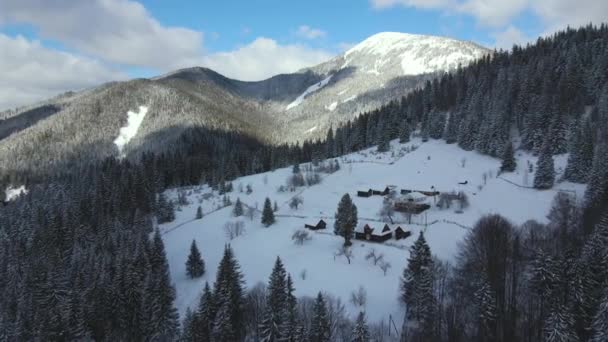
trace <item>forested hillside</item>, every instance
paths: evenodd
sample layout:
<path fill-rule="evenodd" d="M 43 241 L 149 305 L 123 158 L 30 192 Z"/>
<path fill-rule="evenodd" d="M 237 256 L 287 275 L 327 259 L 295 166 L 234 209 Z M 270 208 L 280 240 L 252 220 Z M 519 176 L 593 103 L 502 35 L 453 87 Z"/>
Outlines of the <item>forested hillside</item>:
<path fill-rule="evenodd" d="M 536 170 L 539 191 L 554 184 L 553 154 L 570 153 L 565 179 L 589 184 L 583 200 L 557 196 L 547 226 L 532 221 L 517 227 L 498 215 L 482 217 L 471 230 L 452 266 L 435 262 L 422 234 L 411 252 L 403 283 L 404 302 L 409 308 L 401 330 L 412 341 L 606 341 L 608 328 L 608 80 L 608 26 L 567 30 L 526 47 L 516 47 L 510 52 L 500 52 L 437 79 L 409 95 L 328 132 L 326 141 L 304 143 L 300 146 L 270 146 L 252 137 L 219 129 L 176 127 L 171 145 L 131 159 L 107 158 L 101 162 L 74 154 L 50 173 L 10 171 L 0 175 L 0 186 L 25 184 L 30 192 L 0 207 L 0 341 L 28 340 L 176 340 L 180 336 L 179 319 L 174 305 L 175 291 L 170 280 L 163 242 L 154 224 L 173 220 L 173 204 L 162 194 L 166 188 L 205 183 L 223 190 L 233 178 L 308 161 L 315 162 L 377 145 L 378 151 L 388 151 L 391 138 L 407 142 L 414 131 L 424 140 L 438 139 L 509 161 L 515 148 L 539 154 Z M 251 289 L 244 289 L 234 256 L 228 247 L 213 292 L 207 289 L 199 312 L 189 317 L 186 326 L 206 316 L 202 338 L 192 337 L 192 330 L 184 330 L 183 340 L 241 341 L 255 330 L 243 323 L 263 314 L 253 310 Z M 311 331 L 289 332 L 291 340 L 329 341 L 331 318 L 323 295 L 308 305 L 310 316 L 297 318 L 296 299 L 290 295 L 278 261 L 268 290 L 272 298 L 278 293 L 277 303 L 269 299 L 268 306 L 290 309 L 290 319 L 310 322 Z M 362 316 L 354 327 L 365 342 L 367 324 Z M 264 329 L 276 323 L 270 315 Z M 14 161 L 29 156 L 15 154 Z M 52 137 L 43 136 L 40 145 Z"/>

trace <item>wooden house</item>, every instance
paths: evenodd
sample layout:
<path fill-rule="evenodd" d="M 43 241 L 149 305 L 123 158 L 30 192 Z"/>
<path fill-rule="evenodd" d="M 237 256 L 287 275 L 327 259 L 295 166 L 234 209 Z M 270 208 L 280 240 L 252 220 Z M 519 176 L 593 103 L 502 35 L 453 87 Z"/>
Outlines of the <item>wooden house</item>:
<path fill-rule="evenodd" d="M 394 210 L 399 212 L 413 214 L 419 214 L 427 210 L 431 207 L 429 204 L 423 203 L 417 203 L 413 201 L 399 201 L 394 203 Z"/>
<path fill-rule="evenodd" d="M 385 225 L 381 232 L 374 232 L 375 229 L 370 227 L 368 224 L 365 224 L 362 229 L 355 231 L 355 239 L 376 242 L 383 242 L 389 240 L 392 236 L 392 232 L 389 226 Z"/>
<path fill-rule="evenodd" d="M 402 227 L 398 226 L 395 230 L 395 239 L 397 240 L 406 239 L 407 237 L 411 236 L 412 233 L 409 231 L 404 230 Z"/>
<path fill-rule="evenodd" d="M 372 194 L 375 195 L 385 196 L 389 194 L 390 193 L 390 189 L 388 186 L 383 189 L 385 190 L 372 190 Z"/>
<path fill-rule="evenodd" d="M 326 223 L 325 221 L 321 219 L 315 226 L 311 225 L 305 224 L 305 228 L 307 228 L 311 230 L 315 230 L 326 229 Z"/>
<path fill-rule="evenodd" d="M 358 197 L 371 197 L 373 193 L 373 190 L 371 189 L 369 189 L 365 191 L 358 191 L 357 194 Z"/>
<path fill-rule="evenodd" d="M 400 192 L 401 195 L 405 195 L 413 193 L 419 193 L 429 197 L 437 196 L 441 194 L 440 193 L 439 191 L 425 191 L 421 190 L 405 189 L 401 189 Z"/>

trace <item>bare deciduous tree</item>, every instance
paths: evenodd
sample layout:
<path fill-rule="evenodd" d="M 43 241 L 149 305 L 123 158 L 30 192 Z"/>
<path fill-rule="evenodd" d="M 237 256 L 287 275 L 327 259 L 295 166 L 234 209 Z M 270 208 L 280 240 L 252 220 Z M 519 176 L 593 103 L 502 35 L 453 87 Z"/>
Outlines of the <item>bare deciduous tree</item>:
<path fill-rule="evenodd" d="M 245 232 L 244 223 L 245 222 L 239 221 L 229 221 L 224 225 L 224 229 L 228 238 L 231 240 L 235 239 L 235 238 L 240 236 Z"/>
<path fill-rule="evenodd" d="M 303 230 L 298 230 L 292 235 L 292 239 L 296 245 L 303 245 L 306 241 L 311 240 L 311 239 L 310 235 L 308 231 L 301 229 Z"/>
<path fill-rule="evenodd" d="M 290 201 L 289 205 L 291 209 L 293 209 L 297 210 L 299 206 L 299 205 L 303 204 L 303 198 L 300 196 L 294 196 Z"/>
<path fill-rule="evenodd" d="M 390 263 L 385 261 L 380 261 L 379 264 L 380 269 L 382 270 L 384 275 L 386 276 L 387 273 L 390 268 L 392 267 Z"/>
<path fill-rule="evenodd" d="M 348 263 L 349 264 L 350 264 L 353 257 L 352 251 L 350 247 L 343 245 L 336 251 L 335 256 L 336 257 L 343 256 L 347 259 Z"/>
<path fill-rule="evenodd" d="M 368 253 L 365 257 L 366 260 L 372 260 L 372 261 L 375 267 L 380 261 L 381 261 L 384 259 L 384 255 L 381 253 L 377 253 L 375 249 L 371 248 Z"/>
<path fill-rule="evenodd" d="M 351 296 L 350 299 L 351 303 L 356 306 L 361 307 L 365 306 L 367 301 L 367 293 L 365 289 L 361 286 L 359 286 L 359 288 L 355 291 L 351 292 Z"/>

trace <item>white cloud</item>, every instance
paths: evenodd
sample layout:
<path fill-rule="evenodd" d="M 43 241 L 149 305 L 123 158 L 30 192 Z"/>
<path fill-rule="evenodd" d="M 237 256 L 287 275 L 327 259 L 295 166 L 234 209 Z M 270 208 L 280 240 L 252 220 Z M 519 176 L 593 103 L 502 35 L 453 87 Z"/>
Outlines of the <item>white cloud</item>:
<path fill-rule="evenodd" d="M 515 44 L 520 45 L 524 45 L 532 40 L 532 38 L 527 36 L 521 31 L 512 25 L 503 31 L 490 34 L 495 40 L 495 48 L 501 48 L 507 50 L 511 49 Z"/>
<path fill-rule="evenodd" d="M 32 41 L 20 36 L 13 38 L 0 33 L 0 86 L 0 109 L 6 109 L 27 104 L 47 98 L 69 90 L 77 90 L 113 80 L 126 79 L 126 74 L 110 69 L 98 61 L 68 53 L 51 50 L 44 47 L 37 41 Z"/>
<path fill-rule="evenodd" d="M 302 68 L 314 65 L 325 61 L 334 56 L 331 53 L 321 50 L 311 48 L 304 45 L 296 44 L 281 45 L 274 40 L 268 38 L 260 37 L 249 44 L 241 47 L 233 51 L 216 53 L 203 57 L 198 64 L 207 66 L 229 77 L 248 81 L 259 80 L 281 73 L 285 73 L 294 72 Z"/>
<path fill-rule="evenodd" d="M 314 39 L 321 38 L 326 36 L 326 32 L 319 29 L 313 28 L 309 26 L 305 25 L 301 25 L 296 32 L 297 35 L 303 38 L 310 39 Z"/>
<path fill-rule="evenodd" d="M 516 32 L 517 28 L 513 27 L 512 21 L 521 14 L 528 11 L 537 17 L 542 25 L 542 35 L 547 35 L 564 28 L 568 25 L 575 27 L 591 22 L 597 24 L 608 20 L 608 1 L 601 0 L 497 0 L 369 0 L 374 9 L 385 9 L 390 7 L 399 6 L 440 10 L 449 13 L 471 15 L 480 25 L 504 30 L 494 34 L 497 38 L 496 45 L 506 44 L 509 39 L 515 41 L 524 39 L 520 32 Z"/>
<path fill-rule="evenodd" d="M 182 64 L 181 61 L 199 56 L 203 53 L 203 33 L 180 27 L 169 27 L 161 25 L 141 4 L 128 0 L 91 0 L 84 1 L 62 0 L 1 0 L 0 5 L 0 23 L 22 23 L 31 24 L 39 30 L 40 37 L 59 41 L 72 48 L 105 60 L 109 62 L 168 70 L 174 65 Z"/>

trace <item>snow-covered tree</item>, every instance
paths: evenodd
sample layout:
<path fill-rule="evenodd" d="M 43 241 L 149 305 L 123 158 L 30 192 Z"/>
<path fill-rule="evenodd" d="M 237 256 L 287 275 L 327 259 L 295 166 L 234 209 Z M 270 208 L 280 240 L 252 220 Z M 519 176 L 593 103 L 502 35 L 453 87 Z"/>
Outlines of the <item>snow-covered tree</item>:
<path fill-rule="evenodd" d="M 193 240 L 190 249 L 190 253 L 187 260 L 186 265 L 186 271 L 187 275 L 191 278 L 197 278 L 203 276 L 205 272 L 205 265 L 197 246 L 195 240 Z"/>
<path fill-rule="evenodd" d="M 271 202 L 269 198 L 266 198 L 265 201 L 262 213 L 262 224 L 267 227 L 275 223 L 275 218 L 274 213 Z"/>
<path fill-rule="evenodd" d="M 365 316 L 364 312 L 359 312 L 358 316 L 353 329 L 351 341 L 354 342 L 369 342 L 370 338 L 369 329 L 367 325 Z"/>
<path fill-rule="evenodd" d="M 559 306 L 550 313 L 544 325 L 544 341 L 549 342 L 577 342 L 579 340 L 574 328 L 574 320 L 568 308 L 563 306 Z"/>
<path fill-rule="evenodd" d="M 337 235 L 343 236 L 345 240 L 344 245 L 348 246 L 352 245 L 351 240 L 354 234 L 354 230 L 358 222 L 357 208 L 352 201 L 348 193 L 342 196 L 340 203 L 339 202 L 337 211 L 335 215 L 334 232 Z"/>
<path fill-rule="evenodd" d="M 239 198 L 237 198 L 233 208 L 233 216 L 238 217 L 242 216 L 244 212 L 243 205 Z"/>
<path fill-rule="evenodd" d="M 203 214 L 202 207 L 200 206 L 198 206 L 196 213 L 195 219 L 197 219 L 198 220 L 203 218 Z"/>
<path fill-rule="evenodd" d="M 287 287 L 286 278 L 286 272 L 281 260 L 278 256 L 269 279 L 267 301 L 263 320 L 260 326 L 261 340 L 271 342 L 280 341 L 282 338 L 280 327 L 284 323 L 287 304 L 287 295 L 286 291 Z"/>
<path fill-rule="evenodd" d="M 555 174 L 554 163 L 552 153 L 549 144 L 541 150 L 538 160 L 534 180 L 534 188 L 541 189 L 549 189 L 553 187 L 555 179 Z"/>
<path fill-rule="evenodd" d="M 331 333 L 326 302 L 322 294 L 319 292 L 315 301 L 312 314 L 312 318 L 311 325 L 309 333 L 309 342 L 327 342 L 331 341 Z"/>
<path fill-rule="evenodd" d="M 501 167 L 500 168 L 501 172 L 511 172 L 515 171 L 517 165 L 515 159 L 513 146 L 511 142 L 509 141 L 506 145 L 503 150 L 502 161 Z"/>

